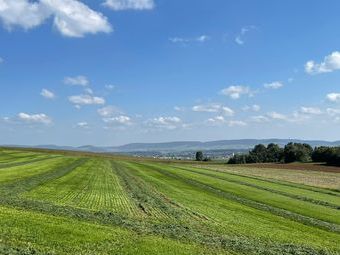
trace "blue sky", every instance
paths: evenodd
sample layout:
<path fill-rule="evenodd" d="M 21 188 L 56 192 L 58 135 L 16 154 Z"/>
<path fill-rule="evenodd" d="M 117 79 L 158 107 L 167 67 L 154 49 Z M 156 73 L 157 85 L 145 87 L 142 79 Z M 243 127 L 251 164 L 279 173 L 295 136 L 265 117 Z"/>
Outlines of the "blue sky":
<path fill-rule="evenodd" d="M 180 140 L 209 140 L 251 138 L 293 138 L 339 140 L 340 112 L 340 17 L 338 13 L 340 2 L 335 0 L 321 1 L 209 0 L 105 0 L 98 1 L 56 0 L 0 0 L 0 144 L 118 145 L 133 142 L 158 142 Z"/>

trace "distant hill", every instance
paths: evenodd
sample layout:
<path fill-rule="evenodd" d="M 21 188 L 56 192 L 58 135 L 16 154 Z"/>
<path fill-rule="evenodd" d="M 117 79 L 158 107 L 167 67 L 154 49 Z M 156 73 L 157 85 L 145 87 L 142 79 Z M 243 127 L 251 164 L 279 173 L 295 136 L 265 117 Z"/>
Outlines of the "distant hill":
<path fill-rule="evenodd" d="M 289 142 L 306 143 L 310 144 L 312 147 L 319 146 L 340 146 L 340 141 L 330 142 L 331 141 L 313 140 L 283 139 L 241 139 L 239 140 L 223 140 L 206 142 L 190 141 L 184 141 L 160 143 L 134 143 L 113 147 L 101 147 L 89 145 L 79 147 L 48 145 L 39 145 L 34 147 L 38 148 L 53 149 L 86 151 L 95 152 L 118 153 L 145 152 L 160 152 L 165 153 L 178 152 L 202 150 L 204 151 L 215 150 L 247 150 L 252 148 L 258 144 L 264 144 L 275 143 L 283 146 Z"/>
<path fill-rule="evenodd" d="M 242 139 L 240 140 L 224 140 L 205 142 L 187 141 L 163 143 L 136 143 L 115 147 L 110 147 L 114 151 L 120 152 L 143 151 L 160 151 L 164 152 L 179 151 L 206 150 L 241 150 L 254 148 L 253 147 L 258 144 L 266 144 L 275 143 L 283 146 L 290 142 L 307 143 L 314 147 L 315 146 L 340 146 L 340 141 L 332 142 L 327 141 L 311 140 L 309 141 L 293 139 Z"/>

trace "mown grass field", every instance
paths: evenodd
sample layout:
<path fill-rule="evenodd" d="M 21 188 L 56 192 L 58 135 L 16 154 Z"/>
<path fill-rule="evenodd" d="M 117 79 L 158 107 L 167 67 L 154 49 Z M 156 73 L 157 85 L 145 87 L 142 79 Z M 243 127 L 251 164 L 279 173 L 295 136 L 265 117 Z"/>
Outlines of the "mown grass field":
<path fill-rule="evenodd" d="M 216 164 L 196 164 L 172 162 L 166 162 L 102 155 L 4 149 L 0 150 L 0 254 L 274 254 L 340 254 L 340 173 L 335 173 L 284 169 L 254 168 L 250 166 L 234 167 Z"/>

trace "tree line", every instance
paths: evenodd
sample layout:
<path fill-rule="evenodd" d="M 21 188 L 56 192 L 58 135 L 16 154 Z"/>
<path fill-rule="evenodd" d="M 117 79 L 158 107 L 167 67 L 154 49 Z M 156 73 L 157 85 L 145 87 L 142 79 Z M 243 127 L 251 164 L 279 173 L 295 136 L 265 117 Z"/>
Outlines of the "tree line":
<path fill-rule="evenodd" d="M 239 164 L 262 163 L 281 163 L 304 162 L 310 162 L 327 163 L 325 164 L 340 166 L 340 147 L 328 147 L 324 146 L 312 148 L 309 144 L 301 143 L 289 143 L 283 148 L 276 144 L 272 143 L 266 146 L 262 144 L 257 145 L 247 154 L 236 154 L 229 160 L 228 164 Z"/>

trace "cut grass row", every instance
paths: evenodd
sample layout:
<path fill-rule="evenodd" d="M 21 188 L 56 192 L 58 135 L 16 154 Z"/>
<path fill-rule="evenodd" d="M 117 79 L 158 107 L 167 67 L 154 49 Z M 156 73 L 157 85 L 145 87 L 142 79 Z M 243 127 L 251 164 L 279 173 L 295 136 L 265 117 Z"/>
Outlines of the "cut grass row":
<path fill-rule="evenodd" d="M 172 175 L 177 178 L 180 178 L 184 181 L 215 193 L 227 199 L 236 201 L 243 204 L 262 210 L 266 211 L 310 225 L 319 227 L 336 232 L 340 232 L 340 211 L 335 209 L 329 208 L 323 206 L 301 201 L 255 188 L 207 176 L 201 175 L 184 170 L 165 166 L 151 166 L 163 170 L 165 174 Z"/>
<path fill-rule="evenodd" d="M 57 179 L 52 180 L 43 184 L 27 193 L 24 197 L 38 200 L 54 202 L 58 204 L 99 211 L 111 211 L 134 216 L 138 214 L 138 208 L 132 203 L 127 195 L 124 191 L 116 175 L 112 170 L 110 162 L 106 160 L 94 160 L 90 159 L 85 164 L 81 165 L 68 174 Z"/>
<path fill-rule="evenodd" d="M 276 198 L 282 201 L 282 197 L 291 201 L 301 202 L 328 209 L 333 212 L 332 205 L 337 205 L 339 199 L 337 192 L 311 187 L 305 190 L 304 185 L 291 186 L 275 181 L 224 173 L 182 165 L 165 165 L 157 163 L 143 162 L 110 161 L 99 157 L 92 159 L 83 159 L 66 157 L 57 164 L 51 159 L 22 166 L 6 168 L 5 171 L 19 172 L 25 176 L 21 178 L 10 178 L 0 184 L 0 254 L 158 254 L 263 254 L 267 255 L 290 254 L 308 255 L 327 254 L 340 254 L 338 242 L 340 235 L 325 228 L 294 219 L 285 214 L 279 214 L 274 210 L 283 210 L 287 213 L 307 217 L 296 212 L 291 208 L 282 209 L 271 200 L 265 201 L 260 200 L 263 194 L 267 194 L 271 199 Z M 44 170 L 36 165 L 50 163 Z M 322 223 L 338 225 L 335 221 Z M 27 174 L 30 170 L 34 167 L 34 173 Z M 264 192 L 256 197 L 253 193 Z M 309 219 L 320 221 L 310 215 Z"/>
<path fill-rule="evenodd" d="M 187 244 L 177 241 L 165 238 L 149 235 L 142 236 L 130 231 L 115 227 L 109 227 L 96 224 L 87 223 L 67 218 L 51 216 L 43 214 L 12 209 L 4 207 L 0 207 L 0 254 L 7 254 L 24 254 L 127 254 L 125 255 L 146 254 L 222 254 L 219 250 L 207 249 L 205 247 L 193 244 Z M 224 251 L 223 254 L 228 254 Z"/>
<path fill-rule="evenodd" d="M 315 204 L 322 205 L 335 209 L 340 209 L 340 196 L 333 192 L 329 192 L 328 190 L 320 189 L 311 189 L 308 187 L 301 185 L 293 185 L 285 183 L 269 180 L 263 179 L 256 177 L 251 177 L 230 173 L 212 171 L 207 169 L 190 167 L 177 166 L 176 169 L 180 169 L 198 174 L 215 178 L 259 189 L 286 196 L 292 198 L 313 203 Z"/>
<path fill-rule="evenodd" d="M 249 166 L 238 166 L 216 165 L 212 165 L 208 164 L 204 165 L 197 165 L 196 163 L 195 167 L 199 167 L 208 168 L 212 170 L 219 171 L 257 177 L 300 184 L 307 185 L 311 187 L 318 187 L 330 190 L 340 191 L 340 174 L 336 173 L 316 171 L 312 171 L 288 169 L 262 168 L 255 167 Z"/>
<path fill-rule="evenodd" d="M 139 176 L 154 186 L 172 199 L 191 209 L 204 215 L 210 219 L 208 225 L 221 233 L 239 235 L 253 239 L 258 240 L 257 246 L 261 246 L 259 240 L 269 240 L 274 243 L 293 243 L 301 245 L 316 247 L 324 249 L 339 250 L 338 240 L 339 234 L 316 228 L 312 226 L 308 226 L 286 218 L 274 215 L 272 213 L 264 211 L 244 205 L 232 200 L 226 199 L 208 189 L 202 189 L 202 187 L 194 185 L 180 178 L 166 174 L 166 170 L 158 170 L 152 167 L 140 164 L 130 163 L 130 165 L 134 165 L 135 174 Z M 307 234 L 308 240 L 305 239 Z"/>
<path fill-rule="evenodd" d="M 59 166 L 63 165 L 67 165 L 71 163 L 71 162 L 75 160 L 74 158 L 65 158 L 49 156 L 51 157 L 42 161 L 31 163 L 28 166 L 24 165 L 6 168 L 0 170 L 0 184 L 5 183 L 16 182 L 20 180 L 24 180 L 33 176 L 41 174 L 46 173 Z"/>

